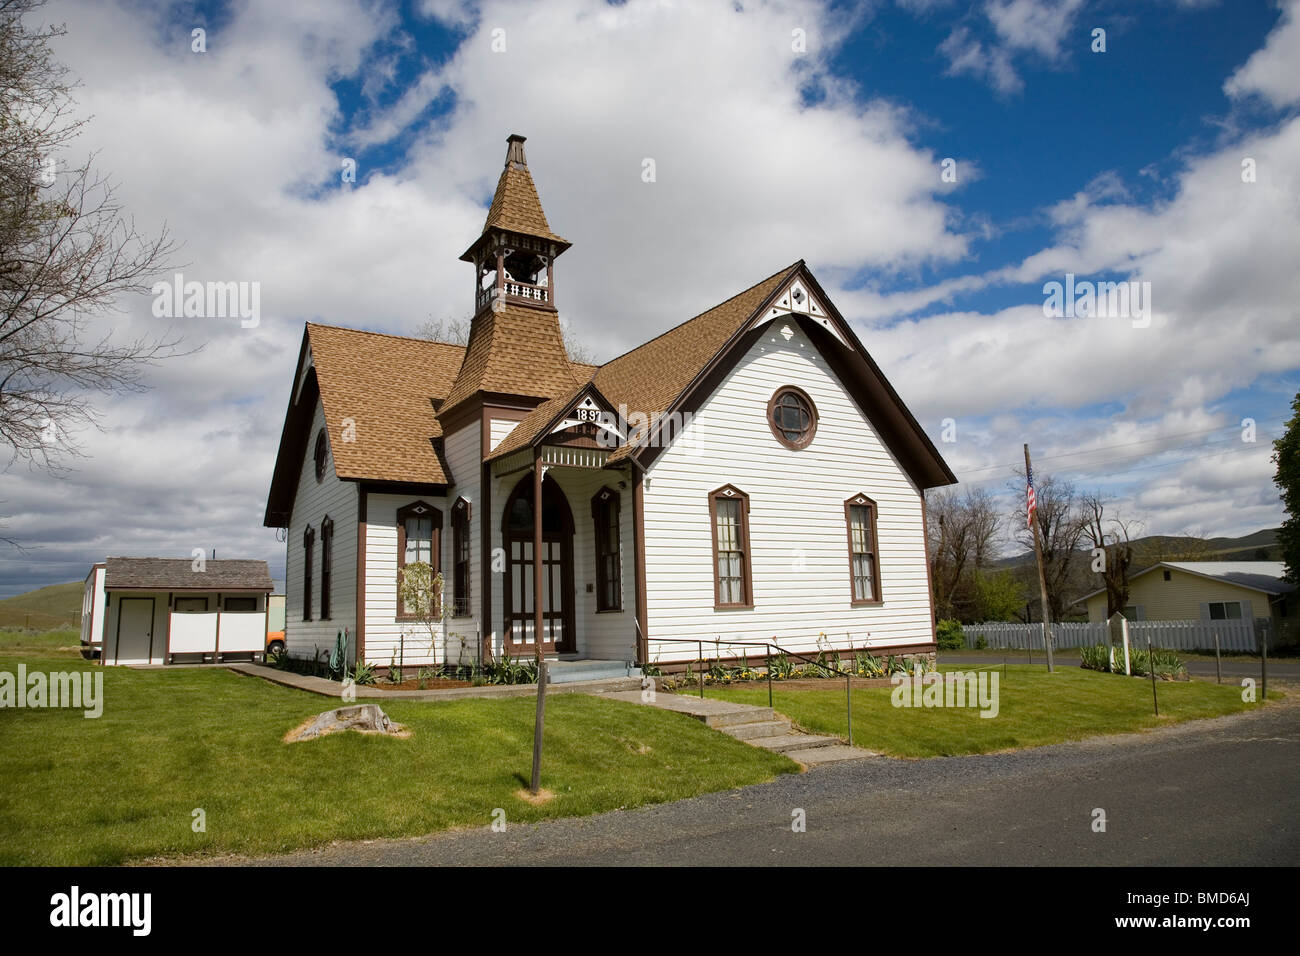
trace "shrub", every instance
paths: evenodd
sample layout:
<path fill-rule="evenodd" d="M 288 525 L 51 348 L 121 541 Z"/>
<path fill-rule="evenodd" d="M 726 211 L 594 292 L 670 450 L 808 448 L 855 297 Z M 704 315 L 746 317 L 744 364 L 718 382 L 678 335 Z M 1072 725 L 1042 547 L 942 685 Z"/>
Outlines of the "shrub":
<path fill-rule="evenodd" d="M 979 650 L 987 649 L 989 645 L 985 635 L 981 633 L 977 637 L 975 644 L 975 648 Z"/>
<path fill-rule="evenodd" d="M 945 619 L 938 622 L 937 629 L 937 647 L 942 650 L 956 650 L 964 648 L 965 640 L 960 621 L 949 619 Z"/>

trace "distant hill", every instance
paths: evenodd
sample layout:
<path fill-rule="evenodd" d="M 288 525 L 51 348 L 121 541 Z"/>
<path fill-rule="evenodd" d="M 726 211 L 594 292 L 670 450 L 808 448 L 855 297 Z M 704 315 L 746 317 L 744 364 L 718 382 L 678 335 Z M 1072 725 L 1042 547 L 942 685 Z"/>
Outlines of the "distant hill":
<path fill-rule="evenodd" d="M 1136 556 L 1135 571 L 1163 560 L 1174 561 L 1254 561 L 1259 560 L 1282 561 L 1282 549 L 1277 543 L 1278 528 L 1266 529 L 1236 538 L 1222 537 L 1203 539 L 1186 536 L 1173 536 L 1155 535 L 1138 538 L 1132 542 Z M 995 567 L 1013 569 L 1034 564 L 1035 558 L 1032 550 L 993 562 Z"/>
<path fill-rule="evenodd" d="M 84 588 L 84 582 L 79 581 L 43 587 L 23 594 L 0 600 L 0 628 L 14 628 L 27 627 L 47 629 L 79 626 Z"/>

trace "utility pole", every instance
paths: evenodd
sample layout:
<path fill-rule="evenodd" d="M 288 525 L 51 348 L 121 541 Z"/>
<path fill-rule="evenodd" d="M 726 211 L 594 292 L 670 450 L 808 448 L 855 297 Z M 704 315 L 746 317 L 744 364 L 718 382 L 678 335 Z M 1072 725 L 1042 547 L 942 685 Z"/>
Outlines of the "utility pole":
<path fill-rule="evenodd" d="M 1054 662 L 1049 621 L 1049 606 L 1043 560 L 1043 554 L 1037 517 L 1037 507 L 1030 519 L 1029 524 L 1034 543 L 1042 606 L 1043 631 L 1048 673 L 1054 673 Z M 1032 487 L 1032 473 L 1029 447 L 1027 443 L 1023 445 L 1026 468 L 1027 494 Z"/>

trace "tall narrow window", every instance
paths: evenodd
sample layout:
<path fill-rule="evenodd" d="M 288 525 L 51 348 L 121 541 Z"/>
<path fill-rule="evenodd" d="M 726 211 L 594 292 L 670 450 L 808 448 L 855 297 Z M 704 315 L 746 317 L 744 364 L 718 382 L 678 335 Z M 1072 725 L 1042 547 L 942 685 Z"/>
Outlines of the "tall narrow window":
<path fill-rule="evenodd" d="M 592 500 L 592 506 L 595 540 L 597 611 L 616 611 L 622 609 L 621 597 L 620 540 L 620 495 L 609 488 L 602 488 Z"/>
<path fill-rule="evenodd" d="M 304 565 L 303 608 L 303 621 L 312 621 L 312 607 L 311 598 L 315 532 L 309 525 L 304 531 L 303 546 Z"/>
<path fill-rule="evenodd" d="M 416 616 L 416 608 L 403 601 L 400 594 L 400 587 L 404 570 L 407 565 L 419 562 L 430 564 L 434 576 L 441 573 L 440 552 L 440 538 L 442 526 L 442 511 L 422 501 L 418 501 L 398 509 L 396 516 L 398 561 L 397 584 L 399 589 L 397 615 L 399 619 Z"/>
<path fill-rule="evenodd" d="M 321 549 L 320 614 L 321 620 L 328 620 L 331 616 L 332 549 L 334 526 L 333 520 L 326 516 L 322 522 L 321 529 Z"/>
<path fill-rule="evenodd" d="M 470 506 L 468 501 L 462 497 L 457 501 L 452 513 L 454 577 L 454 598 L 453 613 L 459 617 L 468 616 L 470 612 Z"/>
<path fill-rule="evenodd" d="M 876 505 L 869 497 L 859 494 L 845 502 L 845 509 L 848 539 L 848 551 L 852 601 L 854 605 L 877 603 L 881 600 L 878 576 L 876 533 Z"/>
<path fill-rule="evenodd" d="M 709 497 L 713 539 L 715 592 L 715 608 L 745 608 L 753 606 L 748 523 L 749 497 L 733 486 L 728 485 L 711 493 Z"/>

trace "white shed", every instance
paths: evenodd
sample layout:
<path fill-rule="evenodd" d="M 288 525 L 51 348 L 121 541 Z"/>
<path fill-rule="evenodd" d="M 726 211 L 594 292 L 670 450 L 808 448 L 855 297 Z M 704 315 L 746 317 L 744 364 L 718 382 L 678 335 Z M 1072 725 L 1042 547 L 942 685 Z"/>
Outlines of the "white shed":
<path fill-rule="evenodd" d="M 265 653 L 269 596 L 272 584 L 266 562 L 253 560 L 206 560 L 110 557 L 87 576 L 83 610 L 83 646 L 99 647 L 101 664 L 166 664 L 184 662 L 219 662 L 230 657 L 256 658 Z M 91 609 L 89 624 L 84 609 Z"/>

